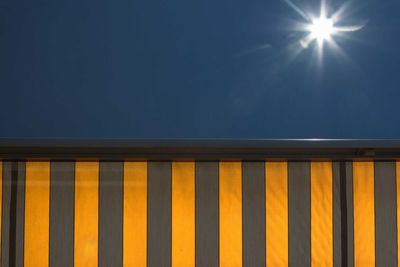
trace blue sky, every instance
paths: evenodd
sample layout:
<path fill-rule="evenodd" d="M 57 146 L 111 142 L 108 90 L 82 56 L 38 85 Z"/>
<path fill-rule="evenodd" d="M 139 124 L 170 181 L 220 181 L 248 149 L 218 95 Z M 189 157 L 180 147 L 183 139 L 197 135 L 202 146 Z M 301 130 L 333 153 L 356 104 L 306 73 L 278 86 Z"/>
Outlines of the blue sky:
<path fill-rule="evenodd" d="M 321 63 L 315 57 L 315 42 L 294 57 L 292 48 L 304 34 L 295 30 L 297 23 L 305 21 L 282 0 L 168 0 L 4 0 L 0 5 L 0 137 L 11 138 L 342 138 L 400 138 L 400 0 L 358 0 L 351 2 L 344 24 L 367 23 L 363 29 L 335 39 L 343 53 L 325 45 Z M 310 12 L 318 13 L 320 2 L 316 0 L 292 0 L 295 4 Z M 332 0 L 327 3 L 332 11 L 340 7 L 345 1 Z"/>

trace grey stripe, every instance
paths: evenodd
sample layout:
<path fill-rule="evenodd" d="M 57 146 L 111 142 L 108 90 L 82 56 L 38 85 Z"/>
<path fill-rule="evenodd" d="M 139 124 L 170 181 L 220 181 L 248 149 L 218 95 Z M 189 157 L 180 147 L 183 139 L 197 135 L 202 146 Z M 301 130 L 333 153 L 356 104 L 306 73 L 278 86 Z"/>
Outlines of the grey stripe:
<path fill-rule="evenodd" d="M 99 241 L 99 267 L 122 266 L 123 219 L 123 162 L 100 162 L 99 165 Z"/>
<path fill-rule="evenodd" d="M 25 201 L 25 184 L 26 170 L 26 166 L 25 162 L 18 162 L 18 175 L 17 198 L 17 202 L 16 225 L 16 260 L 15 258 L 16 267 L 24 267 L 24 235 Z"/>
<path fill-rule="evenodd" d="M 333 204 L 333 267 L 342 267 L 342 254 L 341 252 L 342 248 L 341 237 L 342 239 L 341 215 L 340 182 L 340 162 L 332 162 L 332 170 Z"/>
<path fill-rule="evenodd" d="M 148 162 L 148 223 L 148 231 L 147 236 L 148 236 L 147 259 L 148 267 L 157 267 L 161 266 L 166 267 L 171 266 L 172 238 L 172 227 L 171 223 L 172 211 L 172 185 L 171 162 Z"/>
<path fill-rule="evenodd" d="M 219 266 L 219 162 L 196 162 L 195 207 L 196 242 L 196 250 L 195 254 L 196 260 L 196 267 Z"/>
<path fill-rule="evenodd" d="M 3 225 L 2 230 L 2 251 L 1 266 L 10 266 L 23 267 L 24 263 L 24 222 L 25 190 L 25 162 L 5 162 L 4 165 L 3 203 L 2 220 Z M 13 173 L 16 173 L 15 178 Z M 13 182 L 13 176 L 15 180 Z M 16 194 L 13 197 L 12 194 Z"/>
<path fill-rule="evenodd" d="M 310 266 L 311 262 L 311 242 L 310 201 L 311 196 L 310 193 L 310 162 L 288 162 L 288 199 L 289 219 L 288 223 L 289 237 L 289 266 L 299 266 L 303 267 Z"/>
<path fill-rule="evenodd" d="M 390 266 L 397 266 L 397 217 L 396 178 L 396 162 L 375 162 L 374 167 L 375 179 L 374 177 L 375 198 L 375 265 L 379 267 Z"/>
<path fill-rule="evenodd" d="M 3 162 L 3 169 L 2 200 L 2 234 L 1 239 L 2 237 L 1 244 L 2 244 L 1 249 L 1 262 L 0 266 L 9 266 L 9 252 L 10 218 L 10 212 L 11 190 L 11 162 Z"/>
<path fill-rule="evenodd" d="M 73 266 L 74 262 L 74 186 L 75 166 L 75 162 L 51 162 L 50 169 L 51 174 L 50 185 L 50 235 L 49 258 L 49 263 L 50 267 Z"/>
<path fill-rule="evenodd" d="M 242 188 L 243 194 L 242 198 L 243 220 L 243 267 L 252 266 L 265 266 L 266 264 L 265 246 L 266 242 L 265 237 L 266 226 L 265 217 L 265 162 L 242 162 Z"/>
<path fill-rule="evenodd" d="M 353 267 L 354 265 L 354 216 L 353 193 L 353 171 L 352 162 L 346 162 L 346 179 L 347 185 L 346 183 L 347 195 L 346 193 L 347 201 L 347 239 L 348 237 L 347 244 L 348 248 L 347 259 L 348 260 L 347 265 L 349 267 Z"/>

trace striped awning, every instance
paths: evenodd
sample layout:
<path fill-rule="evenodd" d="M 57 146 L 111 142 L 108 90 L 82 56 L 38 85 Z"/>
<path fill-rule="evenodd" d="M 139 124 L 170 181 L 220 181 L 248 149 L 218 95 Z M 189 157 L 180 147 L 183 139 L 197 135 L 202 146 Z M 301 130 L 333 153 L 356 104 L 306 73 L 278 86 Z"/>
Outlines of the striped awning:
<path fill-rule="evenodd" d="M 329 161 L 325 160 L 305 161 L 86 161 L 1 161 L 1 266 L 73 266 L 78 267 L 113 266 L 174 266 L 329 266 L 398 266 L 400 212 L 400 163 L 393 161 Z"/>

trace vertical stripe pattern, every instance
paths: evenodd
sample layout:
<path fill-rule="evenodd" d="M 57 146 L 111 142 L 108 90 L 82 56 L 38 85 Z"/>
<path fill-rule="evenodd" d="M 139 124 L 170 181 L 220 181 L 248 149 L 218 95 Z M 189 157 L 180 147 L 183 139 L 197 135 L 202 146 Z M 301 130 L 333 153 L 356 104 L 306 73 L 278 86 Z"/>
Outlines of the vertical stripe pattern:
<path fill-rule="evenodd" d="M 98 202 L 99 168 L 99 162 L 76 162 L 75 173 L 75 208 L 74 241 L 74 267 L 98 267 Z"/>
<path fill-rule="evenodd" d="M 311 265 L 314 267 L 320 266 L 333 267 L 333 205 L 332 201 L 333 199 L 332 195 L 333 191 L 332 186 L 332 162 L 312 162 L 311 165 Z"/>
<path fill-rule="evenodd" d="M 243 249 L 243 266 L 266 266 L 265 249 L 266 239 L 265 230 L 266 230 L 265 223 L 266 216 L 265 203 L 265 166 L 264 162 L 243 162 L 242 167 L 242 194 L 243 226 L 242 224 L 243 241 L 242 245 Z"/>
<path fill-rule="evenodd" d="M 2 213 L 1 218 L 2 222 L 1 237 L 1 266 L 23 266 L 24 262 L 24 241 L 25 189 L 25 162 L 8 161 L 3 163 L 2 201 Z"/>
<path fill-rule="evenodd" d="M 374 199 L 375 201 L 375 248 L 376 254 L 375 256 L 376 266 L 397 266 L 397 245 L 396 204 L 396 166 L 395 162 L 375 162 L 375 174 L 374 172 L 375 181 L 374 185 L 375 193 Z"/>
<path fill-rule="evenodd" d="M 310 208 L 311 210 L 310 199 L 310 162 L 288 162 L 288 210 L 289 214 L 288 219 L 289 247 L 289 266 L 310 266 L 311 262 L 311 221 L 310 219 L 311 215 Z"/>
<path fill-rule="evenodd" d="M 242 265 L 242 177 L 241 162 L 220 162 L 220 167 L 219 171 L 220 175 L 219 195 L 220 203 L 220 266 L 231 266 L 233 267 Z"/>
<path fill-rule="evenodd" d="M 26 180 L 25 203 L 25 221 L 24 244 L 24 266 L 28 267 L 30 266 L 34 267 L 39 266 L 43 267 L 48 266 L 49 252 L 49 216 L 50 182 L 50 162 L 26 162 Z"/>
<path fill-rule="evenodd" d="M 353 179 L 353 164 L 350 162 L 346 162 L 341 170 L 341 174 L 340 174 L 345 181 L 346 193 L 346 203 L 344 203 L 347 208 L 346 212 L 347 216 L 347 220 L 346 231 L 342 229 L 342 233 L 347 237 L 347 243 L 346 241 L 347 246 L 347 250 L 345 251 L 342 249 L 342 256 L 345 256 L 344 259 L 346 263 L 345 266 L 354 267 L 354 198 L 353 194 L 354 190 Z M 346 248 L 342 243 L 342 248 L 346 249 Z M 345 222 L 342 221 L 344 225 Z"/>
<path fill-rule="evenodd" d="M 288 266 L 288 185 L 288 177 L 287 162 L 265 162 L 266 184 L 266 244 L 266 255 L 267 267 L 280 266 Z"/>
<path fill-rule="evenodd" d="M 2 165 L 2 206 L 1 223 L 2 227 L 1 232 L 1 243 L 0 266 L 9 266 L 10 231 L 10 227 L 11 195 L 11 168 L 12 164 L 8 161 L 4 161 Z"/>
<path fill-rule="evenodd" d="M 74 162 L 51 162 L 50 169 L 50 234 L 49 263 L 50 267 L 64 267 L 73 266 L 74 260 L 74 188 L 75 166 Z"/>
<path fill-rule="evenodd" d="M 99 169 L 99 223 L 99 245 L 99 267 L 106 267 L 110 266 L 117 267 L 122 267 L 122 263 L 123 259 L 122 252 L 123 227 L 122 223 L 123 209 L 123 162 L 100 162 Z"/>
<path fill-rule="evenodd" d="M 354 162 L 353 167 L 354 215 L 354 257 L 355 267 L 375 266 L 375 233 L 374 202 L 374 163 L 370 161 L 371 162 Z"/>
<path fill-rule="evenodd" d="M 257 162 L 223 161 L 100 161 L 0 161 L 0 234 L 1 266 L 143 266 L 273 266 L 399 266 L 400 184 L 400 163 L 395 161 L 370 161 L 339 162 L 323 161 L 261 161 Z"/>
<path fill-rule="evenodd" d="M 124 196 L 123 203 L 124 208 L 123 212 L 123 266 L 130 267 L 146 267 L 147 251 L 147 162 L 124 162 L 124 187 L 123 192 Z"/>
<path fill-rule="evenodd" d="M 147 255 L 147 266 L 152 267 L 164 266 L 167 267 L 171 266 L 171 243 L 172 239 L 171 230 L 171 205 L 172 184 L 171 177 L 171 162 L 148 162 L 148 197 L 147 234 L 148 238 Z"/>
<path fill-rule="evenodd" d="M 332 213 L 333 219 L 332 217 L 333 230 L 332 228 L 333 234 L 333 267 L 339 267 L 344 266 L 342 256 L 342 243 L 345 247 L 346 242 L 342 242 L 343 238 L 341 231 L 347 228 L 342 226 L 342 220 L 346 219 L 346 215 L 342 217 L 342 213 L 347 210 L 342 210 L 342 201 L 346 201 L 341 199 L 342 188 L 341 187 L 342 183 L 341 176 L 341 165 L 344 162 L 333 162 L 332 165 Z"/>
<path fill-rule="evenodd" d="M 172 169 L 172 266 L 175 267 L 191 267 L 195 266 L 195 195 L 195 171 L 193 162 L 173 162 Z"/>
<path fill-rule="evenodd" d="M 2 190 L 1 213 L 1 241 L 0 262 L 0 266 L 9 266 L 10 244 L 10 214 L 11 208 L 10 210 L 11 198 L 11 162 L 4 161 L 2 165 Z"/>
<path fill-rule="evenodd" d="M 25 214 L 26 201 L 25 197 L 26 175 L 26 162 L 12 162 L 11 173 L 11 177 L 12 181 L 11 186 L 10 221 L 10 242 L 9 255 L 10 265 L 13 266 L 20 267 L 24 266 L 25 251 L 24 246 Z"/>
<path fill-rule="evenodd" d="M 218 162 L 196 162 L 195 189 L 195 239 L 195 250 L 196 266 L 219 266 L 219 167 Z"/>

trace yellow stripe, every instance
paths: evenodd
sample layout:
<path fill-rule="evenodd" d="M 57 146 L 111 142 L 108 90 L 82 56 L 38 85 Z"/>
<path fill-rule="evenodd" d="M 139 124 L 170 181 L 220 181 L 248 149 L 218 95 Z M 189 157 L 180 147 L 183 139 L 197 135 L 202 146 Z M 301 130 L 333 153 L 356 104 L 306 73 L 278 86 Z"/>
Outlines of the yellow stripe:
<path fill-rule="evenodd" d="M 50 162 L 26 162 L 26 179 L 25 202 L 25 214 L 24 249 L 24 265 L 27 267 L 43 267 L 48 266 L 49 252 L 49 209 L 50 187 Z"/>
<path fill-rule="evenodd" d="M 147 162 L 124 162 L 124 207 L 123 254 L 123 265 L 127 267 L 146 267 L 147 239 Z"/>
<path fill-rule="evenodd" d="M 220 220 L 220 266 L 225 267 L 233 267 L 242 265 L 242 179 L 241 162 L 220 162 L 219 167 L 219 182 Z"/>
<path fill-rule="evenodd" d="M 195 175 L 194 162 L 173 162 L 172 167 L 172 267 L 186 267 L 195 266 Z"/>
<path fill-rule="evenodd" d="M 74 239 L 74 267 L 97 267 L 98 263 L 98 190 L 99 168 L 98 162 L 76 162 L 75 177 L 75 216 Z"/>
<path fill-rule="evenodd" d="M 375 266 L 375 240 L 374 209 L 374 162 L 353 162 L 353 179 L 354 201 L 354 247 L 355 267 L 371 267 Z"/>
<path fill-rule="evenodd" d="M 287 183 L 288 177 L 287 162 L 266 162 L 265 166 L 266 170 L 266 255 L 267 267 L 283 266 L 282 267 L 288 266 L 288 188 Z"/>
<path fill-rule="evenodd" d="M 312 266 L 315 267 L 319 266 L 332 267 L 333 265 L 333 219 L 332 214 L 333 210 L 332 197 L 332 162 L 312 162 L 311 165 L 311 248 Z"/>
<path fill-rule="evenodd" d="M 399 262 L 400 264 L 400 161 L 397 161 L 396 164 L 396 181 L 397 207 L 397 245 L 398 255 L 397 253 L 398 260 L 398 264 Z"/>

